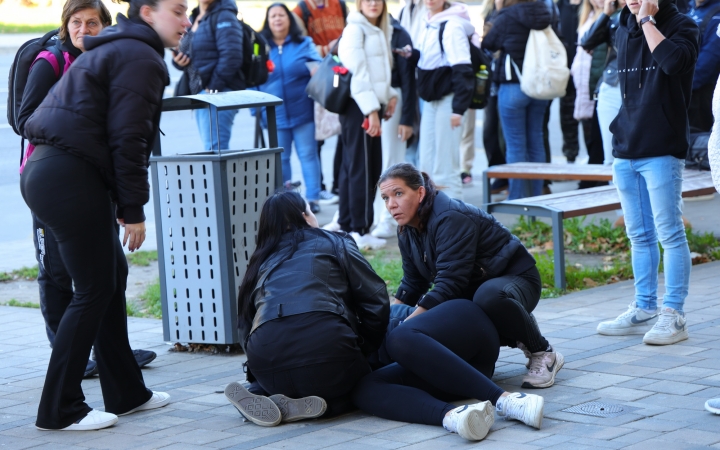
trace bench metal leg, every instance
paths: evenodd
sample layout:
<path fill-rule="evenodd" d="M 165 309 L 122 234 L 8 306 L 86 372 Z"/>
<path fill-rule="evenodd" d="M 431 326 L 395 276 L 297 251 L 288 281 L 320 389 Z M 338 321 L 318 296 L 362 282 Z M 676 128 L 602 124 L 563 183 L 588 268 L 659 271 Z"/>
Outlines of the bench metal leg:
<path fill-rule="evenodd" d="M 565 290 L 566 286 L 565 258 L 564 255 L 564 236 L 562 212 L 558 211 L 551 212 L 553 236 L 554 270 L 555 287 L 560 289 Z"/>
<path fill-rule="evenodd" d="M 491 203 L 491 185 L 490 180 L 486 172 L 487 171 L 483 171 L 482 178 L 483 192 L 482 196 L 483 200 L 483 205 L 481 206 L 484 210 L 487 204 Z"/>

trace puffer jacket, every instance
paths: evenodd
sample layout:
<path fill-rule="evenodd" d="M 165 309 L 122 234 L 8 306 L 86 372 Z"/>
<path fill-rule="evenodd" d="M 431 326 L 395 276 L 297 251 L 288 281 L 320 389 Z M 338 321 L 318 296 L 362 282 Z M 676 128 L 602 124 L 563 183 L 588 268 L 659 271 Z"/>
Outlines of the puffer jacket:
<path fill-rule="evenodd" d="M 536 264 L 534 259 L 515 236 L 492 216 L 474 206 L 449 197 L 440 191 L 434 199 L 432 211 L 425 228 L 422 232 L 413 227 L 405 226 L 398 233 L 398 242 L 402 257 L 403 277 L 395 297 L 408 305 L 417 305 L 430 309 L 445 301 L 455 299 L 471 299 L 477 289 L 484 281 L 504 275 L 524 273 Z M 428 292 L 432 283 L 433 289 Z"/>
<path fill-rule="evenodd" d="M 353 11 L 347 17 L 347 25 L 339 42 L 338 55 L 343 64 L 351 72 L 351 96 L 365 116 L 375 111 L 379 111 L 382 105 L 387 105 L 390 99 L 398 96 L 397 92 L 391 85 L 392 57 L 390 47 L 392 28 L 388 22 L 383 30 L 373 25 L 359 12 Z"/>
<path fill-rule="evenodd" d="M 118 13 L 117 25 L 103 30 L 98 36 L 85 38 L 86 51 L 76 59 L 71 68 L 55 85 L 25 124 L 25 135 L 34 146 L 44 144 L 65 150 L 86 160 L 99 170 L 117 204 L 117 216 L 127 223 L 139 223 L 144 221 L 143 205 L 149 201 L 148 165 L 150 153 L 158 131 L 164 89 L 169 83 L 168 71 L 164 61 L 164 45 L 156 32 L 140 19 L 131 20 Z"/>
<path fill-rule="evenodd" d="M 312 122 L 314 118 L 314 104 L 312 99 L 306 94 L 305 89 L 311 77 L 310 72 L 306 64 L 308 62 L 321 60 L 314 43 L 309 37 L 302 38 L 301 42 L 295 42 L 288 36 L 282 46 L 278 46 L 273 40 L 269 40 L 270 50 L 270 58 L 275 66 L 266 83 L 258 87 L 259 90 L 276 96 L 282 99 L 283 103 L 276 108 L 276 121 L 278 129 L 291 129 L 297 126 Z M 263 124 L 267 123 L 265 112 L 263 107 Z"/>
<path fill-rule="evenodd" d="M 237 17 L 238 11 L 235 0 L 214 0 L 209 6 L 196 31 L 192 43 L 192 63 L 201 76 L 204 89 L 221 91 L 242 90 L 246 88 L 241 69 L 243 62 L 243 32 Z M 199 8 L 195 8 L 189 18 L 193 24 L 199 13 Z"/>
<path fill-rule="evenodd" d="M 450 7 L 430 17 L 426 16 L 426 31 L 421 42 L 417 45 L 421 55 L 418 64 L 418 94 L 424 101 L 432 101 L 439 100 L 449 94 L 454 94 L 452 104 L 452 113 L 462 115 L 470 105 L 475 86 L 475 77 L 471 66 L 470 45 L 480 46 L 479 37 L 470 21 L 467 6 L 461 3 L 453 3 Z M 440 26 L 445 23 L 442 39 L 442 48 L 440 40 Z M 472 45 L 469 38 L 473 41 Z"/>
<path fill-rule="evenodd" d="M 531 30 L 542 30 L 551 25 L 553 16 L 551 11 L 544 2 L 534 1 L 536 2 L 519 3 L 509 7 L 503 8 L 494 16 L 491 29 L 482 41 L 482 48 L 492 52 L 501 51 L 498 61 L 505 61 L 508 54 L 518 67 L 519 71 L 522 73 L 525 49 Z M 510 69 L 508 74 L 503 68 L 493 71 L 493 81 L 497 83 L 519 83 L 514 70 Z"/>
<path fill-rule="evenodd" d="M 719 77 L 716 84 L 712 104 L 713 115 L 716 119 L 713 125 L 712 130 L 708 144 L 708 157 L 712 175 L 713 181 L 717 191 L 720 192 L 720 77 Z"/>
<path fill-rule="evenodd" d="M 239 316 L 238 324 L 241 340 L 244 346 L 252 332 L 267 322 L 289 316 L 311 312 L 325 312 L 343 317 L 358 335 L 363 353 L 368 354 L 378 349 L 385 335 L 389 318 L 389 299 L 385 283 L 375 272 L 359 251 L 354 241 L 346 234 L 341 234 L 318 229 L 304 229 L 284 234 L 274 254 L 263 263 L 259 271 L 257 284 L 252 294 L 252 303 L 250 309 L 252 320 Z M 294 240 L 297 248 L 288 259 L 287 254 L 292 251 Z"/>
<path fill-rule="evenodd" d="M 601 13 L 591 27 L 581 39 L 580 44 L 586 51 L 593 51 L 604 44 L 607 44 L 607 52 L 601 80 L 607 84 L 614 87 L 618 85 L 617 60 L 617 54 L 615 48 L 615 34 L 618 27 L 620 15 L 620 11 L 617 11 L 611 16 Z"/>

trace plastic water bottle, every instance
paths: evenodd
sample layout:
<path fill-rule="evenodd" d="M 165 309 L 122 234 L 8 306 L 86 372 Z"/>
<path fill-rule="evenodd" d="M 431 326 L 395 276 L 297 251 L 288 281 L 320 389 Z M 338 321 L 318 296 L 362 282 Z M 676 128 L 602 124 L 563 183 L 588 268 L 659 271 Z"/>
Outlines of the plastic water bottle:
<path fill-rule="evenodd" d="M 476 81 L 475 86 L 476 90 L 475 95 L 478 98 L 486 98 L 486 93 L 487 81 L 489 77 L 489 73 L 485 65 L 481 65 L 479 70 L 476 74 Z"/>

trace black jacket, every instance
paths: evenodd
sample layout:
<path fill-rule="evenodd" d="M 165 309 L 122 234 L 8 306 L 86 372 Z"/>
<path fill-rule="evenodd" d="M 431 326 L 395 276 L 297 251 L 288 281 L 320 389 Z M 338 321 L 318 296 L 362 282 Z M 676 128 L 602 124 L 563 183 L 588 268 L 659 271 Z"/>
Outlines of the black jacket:
<path fill-rule="evenodd" d="M 401 88 L 402 94 L 402 108 L 400 120 L 400 125 L 413 126 L 417 112 L 417 93 L 415 79 L 415 71 L 419 57 L 419 51 L 413 48 L 413 55 L 409 58 L 405 58 L 393 52 L 394 62 L 392 72 L 391 86 Z M 403 48 L 408 45 L 413 47 L 413 43 L 409 34 L 394 17 L 390 17 L 391 25 L 393 28 L 393 33 L 391 39 L 391 48 L 396 49 Z"/>
<path fill-rule="evenodd" d="M 98 169 L 117 203 L 118 218 L 124 218 L 126 223 L 144 222 L 143 205 L 149 201 L 148 165 L 151 149 L 159 128 L 161 106 L 164 89 L 170 82 L 164 59 L 164 45 L 156 32 L 141 20 L 129 20 L 119 13 L 116 26 L 106 28 L 98 36 L 85 38 L 86 51 L 75 61 L 70 69 L 55 85 L 25 124 L 25 135 L 35 145 L 46 144 L 65 150 L 86 160 Z"/>
<path fill-rule="evenodd" d="M 613 154 L 616 158 L 629 159 L 671 155 L 678 158 L 685 159 L 689 144 L 689 128 L 687 111 L 690 101 L 694 70 L 698 54 L 698 27 L 692 20 L 679 12 L 673 0 L 665 0 L 655 16 L 658 29 L 666 38 L 650 53 L 643 31 L 627 7 L 622 10 L 616 37 L 618 73 L 623 100 L 620 111 L 609 127 L 613 135 Z"/>
<path fill-rule="evenodd" d="M 246 84 L 241 69 L 243 62 L 243 32 L 237 17 L 238 11 L 236 4 L 233 0 L 215 0 L 210 5 L 205 15 L 200 22 L 192 40 L 192 64 L 202 77 L 203 89 L 223 91 L 242 90 L 246 88 Z M 190 21 L 194 23 L 199 13 L 199 7 L 192 10 Z M 173 62 L 174 67 L 183 69 Z"/>
<path fill-rule="evenodd" d="M 617 53 L 615 49 L 615 35 L 619 24 L 620 14 L 619 10 L 611 16 L 601 13 L 591 27 L 581 39 L 580 45 L 589 52 L 603 44 L 607 44 L 608 47 L 605 65 L 603 72 L 602 81 L 611 86 L 617 86 L 618 82 L 617 67 Z"/>
<path fill-rule="evenodd" d="M 27 83 L 23 92 L 22 103 L 18 115 L 18 127 L 24 137 L 24 127 L 27 120 L 42 102 L 50 90 L 63 74 L 57 77 L 51 64 L 43 59 L 39 59 L 32 67 L 28 75 Z M 79 57 L 83 52 L 76 48 L 69 39 L 58 44 L 63 54 L 67 52 L 75 58 Z"/>
<path fill-rule="evenodd" d="M 559 10 L 560 19 L 559 20 L 559 31 L 558 36 L 565 46 L 567 54 L 568 68 L 571 65 L 576 53 L 578 38 L 577 30 L 579 25 L 579 15 L 581 2 L 575 5 L 571 4 L 569 0 L 558 0 L 556 4 Z"/>
<path fill-rule="evenodd" d="M 520 274 L 534 266 L 536 262 L 516 237 L 492 216 L 474 206 L 449 197 L 440 191 L 434 201 L 432 212 L 424 231 L 408 226 L 403 227 L 398 236 L 403 263 L 403 277 L 395 297 L 405 303 L 430 309 L 445 301 L 455 299 L 471 299 L 480 285 L 486 280 L 509 274 Z M 428 292 L 432 283 L 433 289 Z"/>
<path fill-rule="evenodd" d="M 258 282 L 252 295 L 251 315 L 253 321 L 248 321 L 240 314 L 238 324 L 243 348 L 251 333 L 266 322 L 297 314 L 320 311 L 338 315 L 344 318 L 360 338 L 360 347 L 366 355 L 378 349 L 385 335 L 389 318 L 389 299 L 385 283 L 375 272 L 359 251 L 355 243 L 348 235 L 330 232 L 320 229 L 305 229 L 295 232 L 288 232 L 282 238 L 275 253 L 262 264 L 259 273 Z M 297 248 L 289 259 L 282 261 L 292 249 L 293 240 L 297 240 Z"/>
<path fill-rule="evenodd" d="M 519 83 L 514 70 L 510 69 L 510 80 L 506 78 L 505 59 L 508 53 L 522 73 L 525 50 L 529 35 L 531 30 L 541 30 L 547 28 L 552 22 L 552 12 L 544 2 L 529 2 L 525 3 L 519 3 L 509 7 L 503 8 L 494 16 L 491 29 L 482 41 L 482 48 L 493 52 L 500 50 L 500 55 L 493 73 L 493 81 L 497 83 Z"/>

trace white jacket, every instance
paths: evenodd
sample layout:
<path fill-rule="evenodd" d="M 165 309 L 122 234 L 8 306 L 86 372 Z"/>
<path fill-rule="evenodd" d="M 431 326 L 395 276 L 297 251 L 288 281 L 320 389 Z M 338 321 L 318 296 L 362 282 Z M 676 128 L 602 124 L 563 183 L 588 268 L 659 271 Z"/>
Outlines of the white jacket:
<path fill-rule="evenodd" d="M 712 104 L 712 109 L 714 117 L 714 122 L 710 138 L 708 144 L 708 157 L 714 184 L 717 190 L 720 192 L 720 78 L 719 78 L 715 89 Z"/>
<path fill-rule="evenodd" d="M 351 73 L 351 95 L 364 115 L 368 115 L 374 111 L 378 111 L 382 105 L 387 105 L 391 98 L 397 97 L 397 91 L 391 87 L 392 54 L 390 48 L 390 41 L 392 34 L 392 28 L 388 24 L 386 30 L 382 30 L 368 22 L 364 15 L 354 10 L 347 16 L 347 25 L 340 40 L 338 48 L 338 55 L 343 64 Z"/>
<path fill-rule="evenodd" d="M 422 41 L 426 28 L 427 9 L 424 3 L 424 0 L 409 0 L 403 8 L 399 16 L 399 20 L 401 25 L 410 35 L 414 47 L 418 47 Z"/>
<path fill-rule="evenodd" d="M 425 18 L 426 30 L 420 43 L 416 44 L 421 55 L 417 67 L 424 70 L 432 70 L 440 67 L 451 66 L 459 64 L 471 64 L 468 37 L 472 37 L 473 43 L 479 48 L 479 37 L 475 32 L 475 27 L 471 24 L 466 4 L 454 3 L 451 7 L 430 17 L 426 14 Z M 447 22 L 443 35 L 443 44 L 444 52 L 441 52 L 439 38 L 439 27 L 442 22 Z"/>

